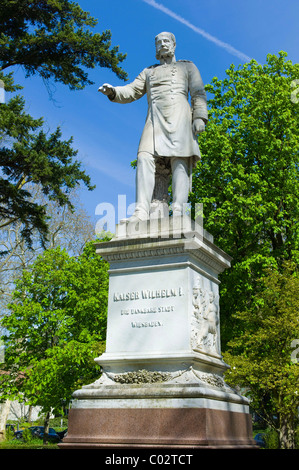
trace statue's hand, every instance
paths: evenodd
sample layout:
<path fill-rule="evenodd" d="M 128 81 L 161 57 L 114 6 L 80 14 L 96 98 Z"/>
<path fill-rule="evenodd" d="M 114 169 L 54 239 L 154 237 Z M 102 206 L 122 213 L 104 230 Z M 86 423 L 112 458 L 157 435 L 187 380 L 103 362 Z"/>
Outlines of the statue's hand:
<path fill-rule="evenodd" d="M 109 84 L 106 83 L 104 84 L 98 88 L 98 91 L 109 97 L 110 95 L 111 97 L 114 93 L 114 87 Z"/>
<path fill-rule="evenodd" d="M 198 118 L 193 121 L 193 126 L 192 126 L 194 135 L 197 135 L 205 131 L 205 124 L 203 120 L 204 119 Z"/>

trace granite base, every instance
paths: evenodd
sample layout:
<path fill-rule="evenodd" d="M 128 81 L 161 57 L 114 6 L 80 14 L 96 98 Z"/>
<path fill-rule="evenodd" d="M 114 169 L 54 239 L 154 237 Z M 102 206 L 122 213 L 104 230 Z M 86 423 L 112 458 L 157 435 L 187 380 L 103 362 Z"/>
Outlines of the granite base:
<path fill-rule="evenodd" d="M 70 409 L 68 433 L 60 447 L 67 449 L 116 448 L 203 448 L 215 448 L 219 449 L 228 448 L 256 448 L 252 435 L 251 419 L 249 414 L 222 410 L 208 409 L 183 408 L 125 409 L 116 408 L 96 409 Z"/>

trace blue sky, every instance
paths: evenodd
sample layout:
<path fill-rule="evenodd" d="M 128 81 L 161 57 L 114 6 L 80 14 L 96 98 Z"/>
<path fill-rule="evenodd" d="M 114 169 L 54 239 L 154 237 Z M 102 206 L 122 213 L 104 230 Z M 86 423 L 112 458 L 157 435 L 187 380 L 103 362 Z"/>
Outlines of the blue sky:
<path fill-rule="evenodd" d="M 176 58 L 192 60 L 200 70 L 204 83 L 209 83 L 213 77 L 223 78 L 228 67 L 233 63 L 237 66 L 252 58 L 263 64 L 268 53 L 276 54 L 282 50 L 288 52 L 288 58 L 294 62 L 299 62 L 299 30 L 298 26 L 299 0 L 225 0 L 160 0 L 112 0 L 108 2 L 99 0 L 77 0 L 81 7 L 99 20 L 94 31 L 101 32 L 109 28 L 112 33 L 112 45 L 119 45 L 121 52 L 128 54 L 122 65 L 131 82 L 142 69 L 156 62 L 155 55 L 154 37 L 161 31 L 174 32 L 177 41 Z M 16 81 L 24 86 L 23 94 L 26 100 L 27 111 L 35 117 L 44 117 L 46 127 L 51 131 L 61 126 L 64 139 L 73 136 L 75 148 L 79 150 L 78 157 L 97 188 L 92 192 L 81 189 L 81 200 L 88 213 L 96 220 L 101 216 L 95 216 L 95 209 L 99 203 L 111 203 L 117 208 L 118 195 L 125 195 L 127 206 L 135 201 L 135 173 L 129 164 L 135 158 L 147 111 L 146 96 L 134 103 L 123 105 L 112 103 L 103 95 L 97 92 L 98 86 L 106 82 L 116 85 L 125 84 L 108 69 L 98 68 L 90 72 L 89 76 L 96 83 L 80 91 L 71 91 L 63 85 L 51 84 L 52 100 L 41 78 L 36 77 L 25 79 L 19 67 L 15 72 Z M 116 222 L 119 215 L 116 209 Z"/>

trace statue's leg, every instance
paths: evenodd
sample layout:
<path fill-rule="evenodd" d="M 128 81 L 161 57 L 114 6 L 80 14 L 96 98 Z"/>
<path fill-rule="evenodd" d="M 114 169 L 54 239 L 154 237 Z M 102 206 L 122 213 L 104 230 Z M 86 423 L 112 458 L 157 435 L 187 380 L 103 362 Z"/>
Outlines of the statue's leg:
<path fill-rule="evenodd" d="M 155 182 L 155 158 L 150 153 L 144 152 L 139 152 L 137 161 L 136 182 L 136 206 L 135 210 L 134 215 L 135 216 L 142 220 L 148 219 L 149 215 L 150 206 L 153 194 Z"/>
<path fill-rule="evenodd" d="M 183 205 L 187 203 L 188 199 L 189 189 L 189 160 L 187 157 L 183 158 L 179 157 L 174 157 L 176 158 L 171 158 L 172 176 L 172 184 L 173 202 L 172 207 L 174 216 L 178 216 L 182 215 L 183 211 Z"/>
<path fill-rule="evenodd" d="M 171 172 L 170 158 L 164 157 L 155 157 L 155 184 L 151 203 L 150 212 L 150 219 L 159 219 L 169 217 L 169 209 L 168 204 L 169 200 L 169 196 L 168 192 Z"/>

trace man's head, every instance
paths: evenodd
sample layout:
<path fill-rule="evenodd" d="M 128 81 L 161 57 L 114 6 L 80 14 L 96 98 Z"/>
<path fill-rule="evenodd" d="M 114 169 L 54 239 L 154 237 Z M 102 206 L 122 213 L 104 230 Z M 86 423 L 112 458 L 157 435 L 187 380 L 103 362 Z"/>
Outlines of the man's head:
<path fill-rule="evenodd" d="M 162 57 L 173 57 L 175 52 L 176 42 L 175 37 L 172 33 L 166 32 L 162 32 L 155 37 L 156 53 L 156 57 L 159 61 Z"/>

